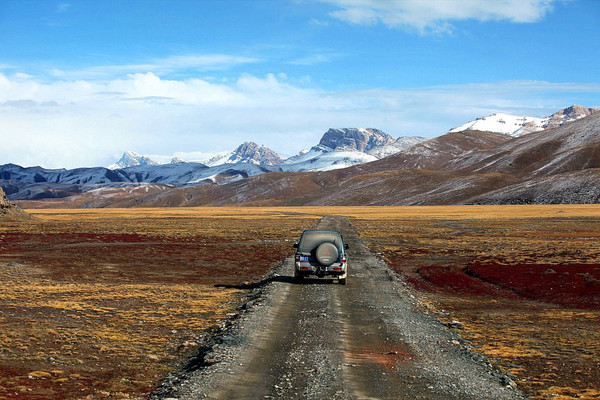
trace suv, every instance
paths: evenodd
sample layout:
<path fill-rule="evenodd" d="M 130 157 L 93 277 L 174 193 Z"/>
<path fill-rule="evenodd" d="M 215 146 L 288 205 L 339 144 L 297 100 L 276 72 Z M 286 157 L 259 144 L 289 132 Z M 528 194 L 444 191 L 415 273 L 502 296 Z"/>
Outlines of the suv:
<path fill-rule="evenodd" d="M 297 250 L 295 255 L 294 278 L 297 281 L 301 281 L 306 276 L 311 275 L 315 275 L 319 277 L 330 276 L 337 278 L 340 284 L 345 285 L 347 277 L 347 255 L 345 251 L 350 247 L 346 244 L 344 244 L 342 236 L 338 231 L 326 230 L 305 230 L 300 239 L 294 246 Z"/>

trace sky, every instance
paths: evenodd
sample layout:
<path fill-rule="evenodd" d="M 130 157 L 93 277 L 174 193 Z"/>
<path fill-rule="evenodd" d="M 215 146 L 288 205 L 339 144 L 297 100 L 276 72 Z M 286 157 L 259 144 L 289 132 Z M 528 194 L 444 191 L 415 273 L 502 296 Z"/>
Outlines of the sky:
<path fill-rule="evenodd" d="M 114 163 L 129 149 L 164 162 L 175 156 L 188 160 L 206 160 L 214 153 L 231 151 L 246 140 L 265 145 L 287 157 L 314 146 L 329 128 L 359 127 L 380 129 L 394 137 L 411 136 L 436 137 L 468 121 L 497 112 L 542 117 L 574 104 L 600 107 L 600 1 L 590 0 L 109 0 L 1 0 L 0 5 L 0 164 L 61 168 L 104 166 Z"/>

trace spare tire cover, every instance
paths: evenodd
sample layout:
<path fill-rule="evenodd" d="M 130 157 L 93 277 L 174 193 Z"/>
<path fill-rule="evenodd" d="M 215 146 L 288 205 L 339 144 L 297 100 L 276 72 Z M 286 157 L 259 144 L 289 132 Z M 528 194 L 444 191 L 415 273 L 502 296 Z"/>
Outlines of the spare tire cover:
<path fill-rule="evenodd" d="M 323 243 L 317 247 L 315 254 L 317 261 L 321 264 L 325 266 L 329 266 L 333 264 L 337 260 L 338 256 L 338 249 L 334 244 L 330 243 Z"/>

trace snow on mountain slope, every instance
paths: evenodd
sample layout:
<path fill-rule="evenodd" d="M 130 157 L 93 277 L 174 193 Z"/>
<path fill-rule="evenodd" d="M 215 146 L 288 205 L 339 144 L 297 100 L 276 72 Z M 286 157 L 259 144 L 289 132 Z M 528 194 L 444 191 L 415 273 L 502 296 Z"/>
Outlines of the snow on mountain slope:
<path fill-rule="evenodd" d="M 133 151 L 126 150 L 120 160 L 113 164 L 107 167 L 107 168 L 112 170 L 117 169 L 130 167 L 135 166 L 159 165 L 159 163 L 146 156 L 141 155 Z"/>
<path fill-rule="evenodd" d="M 379 159 L 383 158 L 402 152 L 406 151 L 412 147 L 426 140 L 427 139 L 423 137 L 414 136 L 410 137 L 400 137 L 393 143 L 389 145 L 379 146 L 373 148 L 366 153 L 372 155 Z"/>
<path fill-rule="evenodd" d="M 359 151 L 332 151 L 331 149 L 320 146 L 315 146 L 309 151 L 290 158 L 278 166 L 283 171 L 292 171 L 296 172 L 313 171 L 324 171 L 349 167 L 353 165 L 360 164 L 377 160 L 379 158 Z"/>
<path fill-rule="evenodd" d="M 70 170 L 63 169 L 53 170 L 36 167 L 25 168 L 12 164 L 0 165 L 0 180 L 7 182 L 37 183 L 41 186 L 51 186 L 55 184 L 66 185 L 82 185 L 120 183 L 157 183 L 177 186 L 190 184 L 207 183 L 225 183 L 255 175 L 276 170 L 276 168 L 269 168 L 247 163 L 235 164 L 226 164 L 210 168 L 202 164 L 189 162 L 172 164 L 136 166 L 114 170 L 100 167 L 94 168 L 82 168 Z"/>
<path fill-rule="evenodd" d="M 496 113 L 486 117 L 477 118 L 476 120 L 468 122 L 458 127 L 452 129 L 448 132 L 459 132 L 467 130 L 475 130 L 501 133 L 516 137 L 531 133 L 548 129 L 552 129 L 588 116 L 596 112 L 600 111 L 600 108 L 588 108 L 578 105 L 573 105 L 544 118 L 511 115 L 502 113 Z"/>
<path fill-rule="evenodd" d="M 395 139 L 382 131 L 371 128 L 345 128 L 335 129 L 331 128 L 322 137 L 319 144 L 308 151 L 304 151 L 297 155 L 284 160 L 279 154 L 264 145 L 260 146 L 253 142 L 245 142 L 231 152 L 217 155 L 203 164 L 212 167 L 250 164 L 265 167 L 269 170 L 298 171 L 322 171 L 343 168 L 353 165 L 374 161 L 405 150 L 426 139 L 419 137 L 402 137 Z M 131 151 L 127 151 L 118 163 L 110 166 L 117 169 L 158 165 L 148 157 L 140 155 Z M 161 177 L 142 169 L 139 173 L 154 182 Z M 185 160 L 173 158 L 170 163 L 175 164 L 187 163 Z M 197 174 L 193 176 L 192 183 L 212 175 L 200 174 L 202 178 L 196 178 Z M 164 173 L 165 169 L 160 168 L 158 174 Z M 185 183 L 190 182 L 186 173 Z M 257 171 L 253 170 L 248 172 L 252 175 Z M 136 182 L 142 178 L 134 178 Z"/>
<path fill-rule="evenodd" d="M 201 179 L 205 176 L 208 167 L 199 163 L 176 163 L 172 164 L 165 164 L 157 166 L 132 166 L 121 170 L 134 182 L 145 182 L 169 184 L 184 184 Z"/>
<path fill-rule="evenodd" d="M 301 172 L 306 171 L 324 171 L 345 168 L 353 165 L 362 164 L 380 159 L 406 150 L 426 139 L 419 137 L 402 137 L 395 139 L 389 135 L 379 130 L 370 128 L 342 128 L 340 129 L 329 129 L 323 136 L 319 144 L 308 151 L 304 151 L 297 155 L 289 158 L 279 165 L 280 170 Z"/>
<path fill-rule="evenodd" d="M 578 105 L 573 105 L 557 112 L 548 117 L 548 121 L 545 125 L 544 129 L 553 129 L 559 127 L 563 125 L 586 117 L 599 111 L 600 109 L 596 107 L 588 108 Z"/>
<path fill-rule="evenodd" d="M 513 136 L 519 136 L 523 134 L 539 130 L 543 130 L 544 119 L 542 118 L 518 116 L 501 113 L 497 113 L 486 117 L 477 118 L 476 120 L 468 122 L 458 127 L 452 129 L 448 132 L 459 132 L 467 130 L 475 130 L 501 133 Z"/>
<path fill-rule="evenodd" d="M 455 159 L 448 165 L 455 170 L 467 168 L 477 173 L 499 173 L 528 178 L 552 175 L 592 168 L 600 168 L 600 113 L 596 113 L 587 117 L 548 131 L 533 133 L 509 140 L 495 147 L 480 152 L 465 154 Z"/>
<path fill-rule="evenodd" d="M 119 171 L 128 176 L 131 181 L 136 182 L 146 182 L 177 185 L 182 185 L 204 183 L 224 183 L 271 171 L 269 169 L 252 163 L 225 164 L 212 167 L 207 167 L 205 164 L 189 162 L 185 163 L 165 164 L 157 166 L 136 166 L 123 169 Z"/>
<path fill-rule="evenodd" d="M 264 145 L 260 146 L 253 142 L 244 142 L 233 151 L 219 158 L 210 161 L 207 165 L 212 166 L 216 166 L 226 164 L 230 164 L 247 163 L 264 166 L 271 166 L 279 164 L 284 160 L 277 153 Z"/>

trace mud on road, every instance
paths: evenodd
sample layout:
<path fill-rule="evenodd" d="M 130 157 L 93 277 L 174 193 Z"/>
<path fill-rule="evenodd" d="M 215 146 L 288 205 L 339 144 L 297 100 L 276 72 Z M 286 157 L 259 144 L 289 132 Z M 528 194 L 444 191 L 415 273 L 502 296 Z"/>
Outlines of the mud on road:
<path fill-rule="evenodd" d="M 249 301 L 204 350 L 190 365 L 187 371 L 165 380 L 153 398 L 160 399 L 395 399 L 523 399 L 514 384 L 484 358 L 471 350 L 458 334 L 427 313 L 414 296 L 412 289 L 391 272 L 388 267 L 367 248 L 345 217 L 327 216 L 320 223 L 319 228 L 340 230 L 350 247 L 348 284 L 344 286 L 327 279 L 308 279 L 297 285 L 293 280 L 293 258 L 285 259 L 260 286 L 251 292 Z"/>

